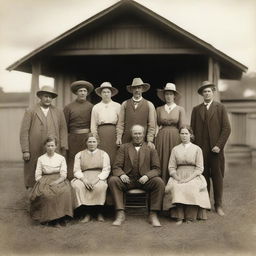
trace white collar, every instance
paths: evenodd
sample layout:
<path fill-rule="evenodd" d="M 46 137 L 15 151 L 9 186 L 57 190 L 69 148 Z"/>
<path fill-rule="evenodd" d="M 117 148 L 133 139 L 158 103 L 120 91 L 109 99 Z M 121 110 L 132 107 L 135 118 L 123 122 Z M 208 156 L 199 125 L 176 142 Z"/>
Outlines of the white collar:
<path fill-rule="evenodd" d="M 186 144 L 182 143 L 182 144 L 185 148 L 186 149 L 192 145 L 192 143 L 190 142 L 188 143 L 184 143 Z"/>
<path fill-rule="evenodd" d="M 49 110 L 49 106 L 48 108 L 43 108 L 41 105 L 40 107 L 44 115 L 47 116 Z"/>
<path fill-rule="evenodd" d="M 142 96 L 138 99 L 134 99 L 136 98 L 132 97 L 132 100 L 136 102 L 140 102 L 141 101 L 143 97 Z"/>
<path fill-rule="evenodd" d="M 100 102 L 104 105 L 107 105 L 113 102 L 112 101 L 111 99 L 108 103 L 106 103 L 102 101 Z"/>
<path fill-rule="evenodd" d="M 210 106 L 211 105 L 213 101 L 212 99 L 209 103 L 203 102 L 203 103 L 207 108 L 208 110 Z"/>
<path fill-rule="evenodd" d="M 169 107 L 166 103 L 165 105 L 166 106 L 164 106 L 166 111 L 169 113 L 171 111 L 177 106 L 176 103 L 173 102 Z"/>
<path fill-rule="evenodd" d="M 86 149 L 89 153 L 90 154 L 94 154 L 98 151 L 97 147 L 94 151 L 89 151 L 91 150 Z"/>

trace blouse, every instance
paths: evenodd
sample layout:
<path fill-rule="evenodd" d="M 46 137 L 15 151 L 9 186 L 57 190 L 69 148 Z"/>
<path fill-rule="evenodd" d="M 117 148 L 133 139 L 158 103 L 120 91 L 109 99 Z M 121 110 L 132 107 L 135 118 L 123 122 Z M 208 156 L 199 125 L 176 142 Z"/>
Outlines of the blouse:
<path fill-rule="evenodd" d="M 105 151 L 101 151 L 103 152 L 102 157 L 103 163 L 103 167 L 101 172 L 98 176 L 99 179 L 101 180 L 105 180 L 107 179 L 109 175 L 111 170 L 110 163 L 110 159 L 108 155 Z M 81 169 L 81 160 L 80 162 L 81 156 L 81 151 L 76 154 L 74 164 L 74 174 L 75 178 L 80 179 L 84 178 L 83 177 L 83 173 Z M 92 152 L 89 151 L 92 154 L 94 154 L 100 149 L 97 149 Z M 86 150 L 88 151 L 87 149 Z"/>
<path fill-rule="evenodd" d="M 204 168 L 203 161 L 203 156 L 202 151 L 200 147 L 192 143 L 189 143 L 184 145 L 181 143 L 173 148 L 171 154 L 168 167 L 170 176 L 173 176 L 176 172 L 180 165 L 181 166 L 191 166 L 191 170 L 199 175 L 202 174 Z"/>
<path fill-rule="evenodd" d="M 37 181 L 42 178 L 43 175 L 46 174 L 50 174 L 59 173 L 61 177 L 63 177 L 65 180 L 67 176 L 67 167 L 65 158 L 61 155 L 57 153 L 54 153 L 54 155 L 50 157 L 49 157 L 46 152 L 45 154 L 39 157 L 37 163 L 37 165 L 35 173 L 35 180 Z"/>
<path fill-rule="evenodd" d="M 112 124 L 116 125 L 118 121 L 121 105 L 118 103 L 111 100 L 109 103 L 103 103 L 102 101 L 94 106 L 92 110 L 91 119 L 91 132 L 95 135 L 97 136 L 97 129 L 99 125 L 106 124 Z"/>

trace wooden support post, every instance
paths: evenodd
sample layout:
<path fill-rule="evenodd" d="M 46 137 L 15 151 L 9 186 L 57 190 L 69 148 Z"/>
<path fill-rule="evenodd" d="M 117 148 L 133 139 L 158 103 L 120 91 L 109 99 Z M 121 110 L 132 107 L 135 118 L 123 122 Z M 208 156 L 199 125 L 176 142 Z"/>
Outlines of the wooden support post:
<path fill-rule="evenodd" d="M 216 85 L 215 100 L 220 101 L 220 96 L 219 92 L 218 83 L 220 76 L 220 72 L 219 63 L 216 61 L 211 57 L 209 57 L 208 64 L 208 81 L 212 82 Z"/>
<path fill-rule="evenodd" d="M 41 73 L 41 63 L 37 61 L 32 63 L 32 72 L 31 85 L 30 94 L 29 103 L 29 107 L 33 107 L 36 103 L 37 102 L 36 93 L 39 89 L 39 77 Z"/>

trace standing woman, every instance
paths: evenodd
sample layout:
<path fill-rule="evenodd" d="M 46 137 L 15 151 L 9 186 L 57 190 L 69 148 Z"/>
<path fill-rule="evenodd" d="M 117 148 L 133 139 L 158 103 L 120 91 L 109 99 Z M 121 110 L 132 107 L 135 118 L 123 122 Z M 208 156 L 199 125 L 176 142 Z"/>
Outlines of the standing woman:
<path fill-rule="evenodd" d="M 183 107 L 179 106 L 175 102 L 175 98 L 180 96 L 180 93 L 176 89 L 175 84 L 171 83 L 167 83 L 164 89 L 157 89 L 157 96 L 163 101 L 167 103 L 162 106 L 157 108 L 156 113 L 157 111 L 157 123 L 159 127 L 159 131 L 156 138 L 156 149 L 158 153 L 162 170 L 162 178 L 166 184 L 169 178 L 168 168 L 168 164 L 171 152 L 174 146 L 178 145 L 180 143 L 179 128 L 185 124 L 185 111 Z"/>
<path fill-rule="evenodd" d="M 81 80 L 82 81 L 76 81 L 71 84 L 71 92 L 77 95 L 77 97 L 74 101 L 67 105 L 64 109 L 64 113 L 67 125 L 68 131 L 68 142 L 69 148 L 67 156 L 68 179 L 72 180 L 74 176 L 73 175 L 74 160 L 76 153 L 84 149 L 84 142 L 87 136 L 90 131 L 90 127 L 91 113 L 93 105 L 88 101 L 87 102 L 87 97 L 94 89 L 93 85 L 89 82 Z"/>
<path fill-rule="evenodd" d="M 65 158 L 61 155 L 55 152 L 57 145 L 57 138 L 50 136 L 44 142 L 46 153 L 39 157 L 37 162 L 37 166 L 35 172 L 35 179 L 36 183 L 33 188 L 30 195 L 30 201 L 31 203 L 30 212 L 32 219 L 39 221 L 42 223 L 50 223 L 54 224 L 53 221 L 57 224 L 63 220 L 63 217 L 68 216 L 72 217 L 73 213 L 72 196 L 70 182 L 66 179 L 67 175 L 67 167 Z"/>
<path fill-rule="evenodd" d="M 110 171 L 110 162 L 108 154 L 104 151 L 97 148 L 98 144 L 97 140 L 94 135 L 90 133 L 86 141 L 86 149 L 76 154 L 75 158 L 74 169 L 74 174 L 75 178 L 71 182 L 74 192 L 74 201 L 75 209 L 82 205 L 87 206 L 86 213 L 85 217 L 80 221 L 85 223 L 90 221 L 91 217 L 91 211 L 96 210 L 98 215 L 97 216 L 98 221 L 104 221 L 102 214 L 102 206 L 104 205 L 106 198 L 106 191 L 108 186 L 106 181 L 109 175 Z"/>
<path fill-rule="evenodd" d="M 95 89 L 95 93 L 102 98 L 101 102 L 95 105 L 92 110 L 91 121 L 91 131 L 94 135 L 99 141 L 99 148 L 107 152 L 110 158 L 111 165 L 112 165 L 116 154 L 117 149 L 116 140 L 116 125 L 118 121 L 120 110 L 121 105 L 119 103 L 112 101 L 111 97 L 115 96 L 118 92 L 117 88 L 112 87 L 111 83 L 107 82 L 103 82 L 100 87 Z"/>

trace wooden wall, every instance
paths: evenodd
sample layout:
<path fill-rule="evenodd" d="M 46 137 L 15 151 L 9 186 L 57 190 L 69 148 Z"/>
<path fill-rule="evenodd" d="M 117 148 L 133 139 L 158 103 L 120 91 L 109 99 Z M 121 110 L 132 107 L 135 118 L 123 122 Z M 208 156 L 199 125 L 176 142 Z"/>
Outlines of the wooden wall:
<path fill-rule="evenodd" d="M 0 118 L 1 122 L 0 131 L 0 162 L 13 162 L 22 161 L 22 155 L 20 147 L 19 138 L 19 134 L 21 123 L 25 110 L 28 107 L 25 105 L 20 105 L 10 104 L 4 106 L 0 104 Z"/>

